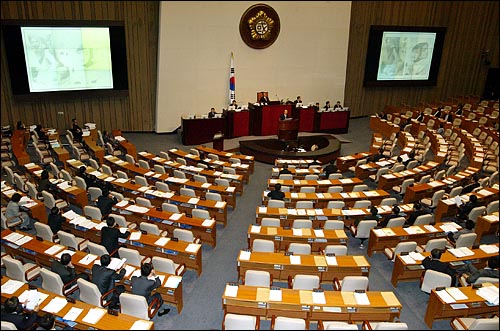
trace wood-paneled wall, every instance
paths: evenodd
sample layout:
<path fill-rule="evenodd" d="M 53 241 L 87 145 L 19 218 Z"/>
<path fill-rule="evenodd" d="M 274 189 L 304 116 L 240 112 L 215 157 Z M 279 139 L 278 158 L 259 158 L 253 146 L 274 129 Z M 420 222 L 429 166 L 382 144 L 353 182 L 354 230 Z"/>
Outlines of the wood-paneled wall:
<path fill-rule="evenodd" d="M 13 99 L 10 87 L 3 37 L 1 51 L 1 115 L 2 125 L 14 124 L 20 119 L 27 125 L 39 123 L 45 126 L 59 128 L 63 133 L 65 128 L 69 128 L 72 118 L 77 118 L 79 123 L 94 122 L 102 130 L 121 129 L 125 131 L 152 131 L 154 126 L 156 89 L 159 10 L 159 2 L 155 1 L 1 1 L 1 19 L 42 20 L 68 20 L 123 21 L 125 28 L 129 89 L 129 95 L 125 97 L 78 99 L 67 101 L 50 100 L 42 102 L 19 102 Z M 57 115 L 61 111 L 65 115 Z"/>
<path fill-rule="evenodd" d="M 420 102 L 429 102 L 459 95 L 482 95 L 488 67 L 499 67 L 499 4 L 495 1 L 353 1 L 352 6 L 345 95 L 344 104 L 349 105 L 354 117 L 369 115 L 380 111 L 387 104 L 398 105 L 402 103 L 416 106 Z M 3 40 L 1 50 L 1 115 L 2 125 L 13 124 L 19 119 L 28 124 L 40 123 L 44 125 L 63 129 L 69 126 L 71 118 L 76 117 L 80 123 L 95 122 L 101 130 L 120 128 L 125 131 L 153 131 L 156 94 L 159 2 L 155 1 L 1 1 L 1 19 L 96 20 L 123 20 L 125 24 L 129 86 L 129 96 L 117 98 L 79 99 L 68 101 L 49 101 L 33 103 L 22 103 L 14 101 L 11 93 Z M 437 86 L 414 88 L 363 88 L 363 81 L 369 30 L 372 25 L 443 26 L 447 29 Z M 491 65 L 487 66 L 483 64 L 480 54 L 484 50 L 489 50 Z M 57 114 L 64 111 L 64 115 Z"/>
<path fill-rule="evenodd" d="M 345 94 L 345 104 L 350 105 L 353 117 L 373 114 L 382 110 L 385 105 L 398 105 L 402 103 L 416 106 L 421 102 L 443 101 L 450 97 L 461 95 L 482 95 L 489 66 L 496 69 L 499 65 L 499 3 L 495 1 L 352 1 L 352 7 Z M 447 27 L 437 86 L 412 88 L 364 88 L 363 82 L 370 25 L 433 26 L 442 26 Z M 484 65 L 480 55 L 483 50 L 490 50 L 490 66 Z"/>

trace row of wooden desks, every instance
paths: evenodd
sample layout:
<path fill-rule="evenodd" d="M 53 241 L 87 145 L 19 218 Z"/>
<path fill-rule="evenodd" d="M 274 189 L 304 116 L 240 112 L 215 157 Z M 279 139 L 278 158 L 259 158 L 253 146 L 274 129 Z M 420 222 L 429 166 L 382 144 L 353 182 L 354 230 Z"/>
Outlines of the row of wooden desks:
<path fill-rule="evenodd" d="M 315 160 L 311 159 L 283 159 L 277 158 L 274 163 L 275 167 L 280 168 L 284 168 L 285 164 L 291 168 L 297 168 L 301 169 L 308 168 L 312 165 Z M 321 161 L 318 160 L 315 161 L 318 162 L 321 164 Z"/>
<path fill-rule="evenodd" d="M 365 159 L 374 155 L 370 152 L 359 152 L 361 153 L 357 153 L 345 156 L 341 156 L 337 157 L 336 162 L 337 167 L 341 172 L 345 172 L 349 170 L 349 167 L 354 166 L 360 160 Z"/>
<path fill-rule="evenodd" d="M 24 193 L 18 190 L 4 181 L 2 181 L 1 190 L 1 194 L 2 200 L 6 202 L 10 201 L 12 197 L 15 193 L 19 193 L 22 197 L 20 203 L 21 206 L 23 206 L 29 210 L 30 217 L 46 224 L 48 220 L 47 216 L 47 212 L 44 203 L 36 199 L 31 199 Z"/>
<path fill-rule="evenodd" d="M 476 222 L 476 225 L 474 229 L 477 235 L 476 242 L 480 242 L 483 235 L 498 233 L 499 229 L 499 212 L 497 211 L 487 215 L 483 215 L 479 216 Z"/>
<path fill-rule="evenodd" d="M 248 248 L 251 249 L 254 239 L 261 239 L 275 241 L 275 251 L 286 251 L 290 243 L 305 243 L 310 244 L 313 254 L 319 254 L 328 245 L 346 244 L 348 238 L 346 232 L 342 230 L 316 229 L 295 229 L 280 227 L 272 227 L 256 225 L 250 225 L 247 232 L 248 238 Z"/>
<path fill-rule="evenodd" d="M 263 217 L 279 218 L 281 227 L 292 227 L 294 219 L 307 219 L 311 220 L 313 224 L 313 228 L 323 228 L 325 221 L 330 220 L 342 220 L 347 228 L 355 219 L 364 217 L 370 215 L 370 208 L 364 208 L 356 209 L 352 208 L 340 209 L 335 208 L 311 209 L 279 208 L 275 207 L 258 206 L 256 209 L 256 223 L 261 224 Z M 392 213 L 392 208 L 389 206 L 379 206 L 375 206 L 378 210 L 380 215 L 388 215 Z M 407 213 L 413 212 L 414 208 L 413 204 L 404 204 L 399 206 L 402 212 Z"/>
<path fill-rule="evenodd" d="M 14 233 L 24 236 L 19 240 L 32 239 L 22 244 L 9 241 L 7 237 L 15 232 L 6 229 L 1 232 L 2 245 L 7 253 L 13 256 L 19 256 L 28 260 L 34 261 L 37 265 L 46 267 L 50 269 L 53 261 L 60 258 L 61 253 L 68 253 L 72 255 L 72 262 L 77 272 L 82 272 L 87 273 L 91 278 L 91 272 L 93 264 L 97 261 L 99 257 L 82 251 L 76 251 L 68 250 L 67 247 L 44 240 L 38 240 L 32 235 L 21 232 Z M 165 302 L 175 305 L 180 313 L 183 306 L 182 281 L 182 277 L 165 273 L 157 272 L 162 281 L 162 286 L 155 290 L 161 294 Z M 123 284 L 130 292 L 130 280 L 132 276 L 140 274 L 140 267 L 127 264 L 125 264 L 126 276 L 118 283 Z M 141 238 L 141 242 L 147 244 L 148 239 L 154 242 L 154 238 L 147 236 Z"/>
<path fill-rule="evenodd" d="M 242 195 L 243 193 L 243 176 L 241 175 L 226 174 L 220 171 L 209 170 L 199 167 L 183 165 L 177 162 L 165 159 L 150 153 L 143 153 L 138 155 L 140 158 L 149 162 L 150 166 L 154 167 L 154 164 L 158 164 L 163 166 L 169 175 L 174 176 L 174 170 L 178 170 L 184 172 L 187 178 L 193 178 L 194 175 L 201 175 L 206 177 L 208 182 L 214 183 L 216 178 L 220 178 L 227 179 L 230 183 L 230 185 L 236 187 L 236 192 Z"/>
<path fill-rule="evenodd" d="M 295 179 L 303 179 L 307 175 L 316 175 L 320 176 L 323 172 L 323 170 L 321 167 L 299 168 L 294 168 L 288 167 L 290 168 L 287 168 L 290 172 L 294 180 Z M 277 167 L 273 167 L 272 170 L 271 178 L 279 178 L 279 173 L 282 168 Z"/>
<path fill-rule="evenodd" d="M 418 281 L 423 274 L 425 270 L 421 263 L 423 259 L 431 254 L 431 252 L 425 252 L 417 254 L 421 256 L 403 255 L 397 254 L 395 259 L 391 281 L 392 285 L 396 288 L 400 281 Z M 452 268 L 462 265 L 465 261 L 469 261 L 475 265 L 479 269 L 484 268 L 488 259 L 493 256 L 498 256 L 498 243 L 491 245 L 481 245 L 480 248 L 475 248 L 468 250 L 473 254 L 465 256 L 462 256 L 462 251 L 447 249 L 442 255 L 440 259 L 441 262 L 449 263 Z M 492 252 L 488 252 L 488 248 L 490 248 Z M 456 251 L 457 256 L 452 253 Z"/>
<path fill-rule="evenodd" d="M 420 165 L 412 169 L 405 170 L 400 172 L 395 172 L 381 175 L 379 179 L 377 188 L 380 190 L 391 190 L 394 186 L 401 185 L 404 180 L 413 178 L 417 182 L 422 177 L 430 174 L 436 171 L 439 165 L 437 162 L 432 161 L 428 161 L 426 164 Z"/>
<path fill-rule="evenodd" d="M 221 159 L 225 161 L 229 161 L 229 158 L 234 158 L 239 159 L 241 163 L 249 165 L 249 169 L 252 174 L 254 171 L 254 156 L 238 154 L 229 152 L 221 151 L 220 151 L 216 149 L 207 147 L 203 145 L 200 145 L 196 147 L 196 149 L 204 153 L 211 153 L 216 155 Z"/>
<path fill-rule="evenodd" d="M 315 187 L 315 191 L 321 193 L 326 193 L 329 187 L 334 186 L 342 186 L 344 192 L 352 191 L 353 187 L 357 185 L 363 184 L 363 181 L 357 178 L 345 178 L 335 179 L 313 180 L 296 179 L 292 180 L 271 178 L 272 179 L 268 179 L 268 189 L 272 190 L 276 184 L 280 184 L 282 187 L 285 186 L 290 188 L 290 192 L 300 192 L 301 187 L 307 186 L 308 187 Z"/>
<path fill-rule="evenodd" d="M 315 292 L 307 290 L 281 289 L 273 289 L 251 286 L 228 284 L 222 297 L 222 306 L 225 313 L 246 314 L 258 316 L 269 319 L 274 315 L 287 317 L 302 318 L 306 320 L 306 329 L 308 329 L 310 321 L 328 320 L 354 322 L 361 322 L 365 320 L 376 321 L 391 321 L 400 316 L 402 305 L 392 291 L 383 292 L 373 291 L 367 291 L 368 304 L 358 303 L 354 292 L 330 291 Z M 277 291 L 275 295 L 272 291 Z"/>
<path fill-rule="evenodd" d="M 351 192 L 329 193 L 306 193 L 284 192 L 285 196 L 284 201 L 287 208 L 294 208 L 298 200 L 299 201 L 303 201 L 307 200 L 313 202 L 315 208 L 326 208 L 329 201 L 340 200 L 344 201 L 346 206 L 351 207 L 359 200 L 370 200 L 374 206 L 380 203 L 382 199 L 390 197 L 389 193 L 383 190 L 370 190 L 372 191 Z M 267 195 L 268 191 L 264 191 L 261 196 L 263 205 L 267 205 L 269 198 Z"/>
<path fill-rule="evenodd" d="M 257 270 L 268 271 L 273 277 L 273 281 L 283 282 L 287 282 L 289 276 L 293 277 L 298 274 L 318 275 L 321 283 L 332 284 L 334 278 L 342 279 L 346 276 L 369 276 L 370 264 L 365 257 L 361 255 L 357 256 L 347 255 L 330 256 L 309 254 L 310 255 L 288 255 L 283 252 L 252 252 L 249 250 L 241 250 L 238 256 L 237 265 L 239 279 L 242 279 L 247 270 Z"/>
<path fill-rule="evenodd" d="M 369 176 L 376 173 L 379 168 L 385 167 L 389 168 L 393 166 L 397 159 L 397 157 L 393 157 L 391 158 L 375 162 L 368 162 L 368 163 L 356 166 L 354 172 L 356 177 L 363 180 L 369 178 Z"/>
<path fill-rule="evenodd" d="M 39 305 L 40 309 L 38 313 L 41 316 L 50 309 L 56 317 L 63 319 L 70 310 L 81 310 L 80 314 L 74 319 L 75 324 L 73 329 L 79 329 L 83 330 L 87 329 L 108 330 L 128 330 L 137 327 L 141 329 L 154 330 L 154 322 L 139 319 L 130 315 L 119 313 L 115 316 L 107 313 L 106 309 L 100 308 L 76 299 L 74 303 L 67 302 L 61 309 L 56 312 L 49 308 L 51 301 L 57 299 L 66 301 L 66 298 L 38 287 L 37 291 L 45 298 Z M 31 290 L 28 284 L 13 280 L 6 276 L 2 276 L 1 282 L 2 286 L 1 296 L 2 300 L 2 304 L 8 299 L 14 296 L 18 297 L 26 296 L 27 291 Z M 88 320 L 91 315 L 98 313 L 104 314 L 95 324 Z"/>

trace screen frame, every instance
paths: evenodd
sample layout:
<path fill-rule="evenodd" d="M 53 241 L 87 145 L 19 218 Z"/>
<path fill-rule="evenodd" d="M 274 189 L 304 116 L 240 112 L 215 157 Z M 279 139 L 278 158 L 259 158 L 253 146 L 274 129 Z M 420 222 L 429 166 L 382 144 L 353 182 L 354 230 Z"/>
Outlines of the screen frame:
<path fill-rule="evenodd" d="M 125 30 L 125 25 L 124 21 L 120 21 L 56 20 L 2 20 L 1 33 L 6 56 L 12 95 L 15 101 L 31 101 L 50 100 L 55 99 L 60 100 L 105 97 L 126 97 L 129 93 L 126 41 Z M 99 89 L 77 90 L 42 92 L 30 92 L 28 78 L 23 42 L 21 32 L 21 26 L 26 27 L 109 27 L 113 82 L 113 89 Z"/>
<path fill-rule="evenodd" d="M 373 25 L 370 28 L 366 59 L 363 87 L 408 87 L 431 86 L 436 86 L 438 77 L 440 64 L 443 50 L 446 31 L 446 27 L 416 26 L 399 26 Z M 432 56 L 428 79 L 424 80 L 377 80 L 382 43 L 382 39 L 384 32 L 411 32 L 436 33 L 436 37 Z"/>

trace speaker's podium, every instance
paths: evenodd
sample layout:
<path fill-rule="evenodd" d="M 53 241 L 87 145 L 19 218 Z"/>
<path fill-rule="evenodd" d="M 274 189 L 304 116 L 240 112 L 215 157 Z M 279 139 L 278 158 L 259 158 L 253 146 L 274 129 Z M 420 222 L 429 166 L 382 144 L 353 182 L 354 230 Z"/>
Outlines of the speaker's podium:
<path fill-rule="evenodd" d="M 220 132 L 215 133 L 213 137 L 213 148 L 219 151 L 223 151 L 224 149 L 224 135 L 223 133 L 219 131 Z"/>
<path fill-rule="evenodd" d="M 289 118 L 291 119 L 279 120 L 278 129 L 278 139 L 283 141 L 296 140 L 298 136 L 299 126 L 299 119 L 293 119 Z"/>

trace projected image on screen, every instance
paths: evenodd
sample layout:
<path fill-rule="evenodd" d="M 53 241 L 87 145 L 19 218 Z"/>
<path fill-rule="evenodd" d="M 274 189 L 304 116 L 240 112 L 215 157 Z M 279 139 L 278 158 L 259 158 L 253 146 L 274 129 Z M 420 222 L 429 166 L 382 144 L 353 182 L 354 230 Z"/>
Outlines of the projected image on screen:
<path fill-rule="evenodd" d="M 109 28 L 30 27 L 22 27 L 21 31 L 26 62 L 30 92 L 39 92 L 98 89 L 113 89 L 113 82 L 110 43 Z"/>
<path fill-rule="evenodd" d="M 377 76 L 377 80 L 428 80 L 430 71 L 432 55 L 436 38 L 436 33 L 415 32 L 392 32 L 384 31 L 382 38 L 382 43 Z"/>

